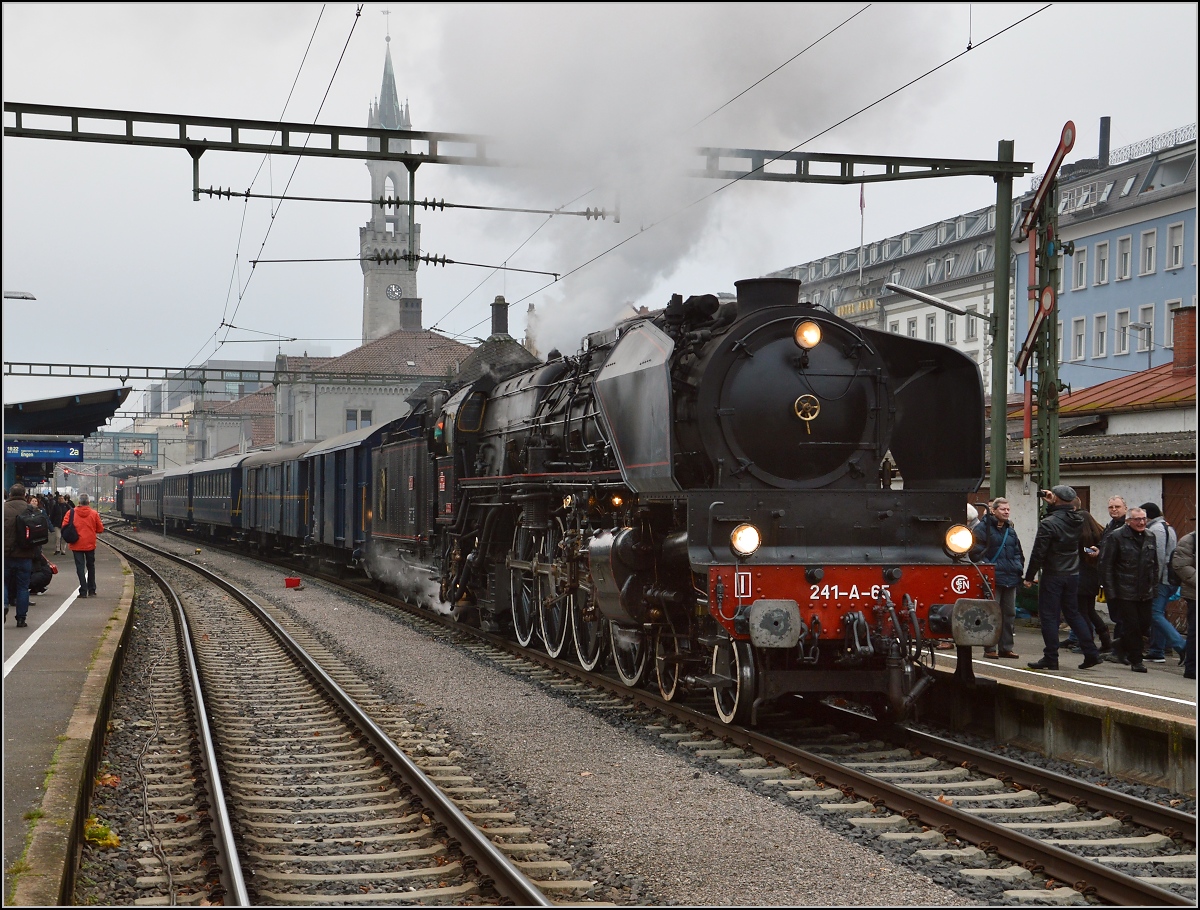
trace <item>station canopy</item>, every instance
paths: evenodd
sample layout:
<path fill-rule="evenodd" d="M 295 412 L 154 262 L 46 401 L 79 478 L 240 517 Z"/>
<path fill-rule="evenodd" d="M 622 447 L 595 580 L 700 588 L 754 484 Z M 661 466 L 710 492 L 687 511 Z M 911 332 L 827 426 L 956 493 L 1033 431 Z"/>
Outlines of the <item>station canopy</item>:
<path fill-rule="evenodd" d="M 132 391 L 129 387 L 30 401 L 4 404 L 4 433 L 6 437 L 40 436 L 86 437 L 94 433 L 114 415 Z"/>

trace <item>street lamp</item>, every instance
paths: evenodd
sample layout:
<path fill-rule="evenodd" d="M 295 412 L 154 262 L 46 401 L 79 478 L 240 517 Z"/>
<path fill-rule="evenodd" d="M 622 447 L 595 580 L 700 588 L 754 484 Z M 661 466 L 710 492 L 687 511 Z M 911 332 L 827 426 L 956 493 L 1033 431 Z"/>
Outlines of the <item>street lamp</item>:
<path fill-rule="evenodd" d="M 1152 350 L 1153 348 L 1151 334 L 1152 324 L 1136 322 L 1128 324 L 1128 329 L 1133 329 L 1146 333 L 1143 337 L 1145 338 L 1148 361 L 1147 369 L 1152 368 Z"/>

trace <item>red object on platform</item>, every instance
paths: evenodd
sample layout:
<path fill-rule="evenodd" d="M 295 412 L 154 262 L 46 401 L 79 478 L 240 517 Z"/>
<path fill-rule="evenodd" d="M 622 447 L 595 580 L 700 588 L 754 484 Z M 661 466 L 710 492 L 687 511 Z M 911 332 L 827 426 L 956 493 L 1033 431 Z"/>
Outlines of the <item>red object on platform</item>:
<path fill-rule="evenodd" d="M 285 587 L 290 588 L 299 588 L 301 581 L 299 577 L 285 577 Z"/>

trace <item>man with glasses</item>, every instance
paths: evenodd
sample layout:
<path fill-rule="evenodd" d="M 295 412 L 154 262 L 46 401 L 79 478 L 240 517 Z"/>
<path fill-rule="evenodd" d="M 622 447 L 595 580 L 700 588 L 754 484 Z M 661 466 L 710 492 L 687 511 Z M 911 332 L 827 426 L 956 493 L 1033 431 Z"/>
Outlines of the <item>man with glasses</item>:
<path fill-rule="evenodd" d="M 1157 587 L 1160 572 L 1157 551 L 1153 538 L 1146 533 L 1147 515 L 1143 508 L 1128 509 L 1125 524 L 1109 536 L 1100 554 L 1100 572 L 1109 605 L 1122 631 L 1121 642 L 1122 652 L 1129 659 L 1132 672 L 1147 673 L 1143 660 L 1143 637 L 1149 633 L 1151 618 L 1151 603 Z"/>

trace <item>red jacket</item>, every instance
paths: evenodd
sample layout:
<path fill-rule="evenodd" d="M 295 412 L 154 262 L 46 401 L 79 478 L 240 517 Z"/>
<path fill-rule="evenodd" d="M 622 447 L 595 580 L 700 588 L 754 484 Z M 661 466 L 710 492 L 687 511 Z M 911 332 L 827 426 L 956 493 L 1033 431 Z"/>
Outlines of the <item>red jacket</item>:
<path fill-rule="evenodd" d="M 103 523 L 98 513 L 89 506 L 77 506 L 73 510 L 69 510 L 63 519 L 62 525 L 66 527 L 73 513 L 75 527 L 79 534 L 79 540 L 68 547 L 73 551 L 91 551 L 96 549 L 96 536 L 104 531 Z"/>

